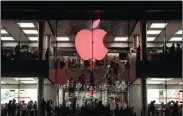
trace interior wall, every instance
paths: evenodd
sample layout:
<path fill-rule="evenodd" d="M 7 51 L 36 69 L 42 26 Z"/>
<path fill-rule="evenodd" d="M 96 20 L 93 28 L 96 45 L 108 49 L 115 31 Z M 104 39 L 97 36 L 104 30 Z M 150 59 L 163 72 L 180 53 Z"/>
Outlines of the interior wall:
<path fill-rule="evenodd" d="M 137 115 L 141 115 L 141 103 L 142 105 L 141 100 L 141 86 L 139 85 L 132 85 L 130 88 L 130 106 L 134 107 L 135 109 L 135 113 L 136 111 Z M 165 85 L 147 85 L 147 89 L 165 89 Z M 167 85 L 167 89 L 182 89 L 182 86 L 180 85 Z"/>
<path fill-rule="evenodd" d="M 52 100 L 54 103 L 55 105 L 56 99 L 56 87 L 54 85 L 50 84 L 45 84 L 44 87 L 44 95 L 43 96 L 45 100 L 47 100 L 52 99 Z M 32 85 L 26 84 L 28 85 L 20 85 L 20 89 L 37 89 L 37 84 L 30 84 Z M 1 89 L 18 89 L 18 85 L 6 85 L 2 84 L 4 85 L 1 84 Z"/>

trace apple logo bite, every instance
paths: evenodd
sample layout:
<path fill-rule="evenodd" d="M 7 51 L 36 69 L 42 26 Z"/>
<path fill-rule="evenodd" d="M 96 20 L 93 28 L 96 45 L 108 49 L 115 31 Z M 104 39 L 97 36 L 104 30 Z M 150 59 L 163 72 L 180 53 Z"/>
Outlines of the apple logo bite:
<path fill-rule="evenodd" d="M 99 29 L 93 30 L 95 28 L 99 25 L 100 21 L 100 19 L 99 19 L 95 21 L 94 21 L 92 26 L 92 31 L 85 29 L 82 30 L 78 32 L 75 38 L 75 46 L 78 53 L 83 60 L 88 60 L 94 58 L 94 59 L 98 60 L 102 60 L 105 56 L 107 54 L 108 50 L 104 45 L 103 40 L 106 34 L 108 33 L 101 29 Z M 93 39 L 93 44 L 92 42 Z M 93 53 L 93 57 L 92 56 Z"/>

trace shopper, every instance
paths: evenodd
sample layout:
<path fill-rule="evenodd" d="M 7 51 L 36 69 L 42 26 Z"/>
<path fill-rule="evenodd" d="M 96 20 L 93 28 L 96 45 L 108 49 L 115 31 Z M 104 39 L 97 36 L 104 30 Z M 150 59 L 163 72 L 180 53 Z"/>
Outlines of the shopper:
<path fill-rule="evenodd" d="M 50 49 L 48 47 L 45 54 L 45 60 L 49 60 L 49 55 Z"/>
<path fill-rule="evenodd" d="M 33 105 L 34 112 L 35 116 L 37 116 L 37 102 L 35 101 Z"/>
<path fill-rule="evenodd" d="M 41 116 L 45 116 L 45 110 L 46 102 L 43 97 L 41 100 L 40 107 L 41 105 L 41 112 L 40 110 Z"/>
<path fill-rule="evenodd" d="M 16 114 L 16 101 L 17 100 L 13 99 L 12 106 L 12 116 L 15 116 Z"/>

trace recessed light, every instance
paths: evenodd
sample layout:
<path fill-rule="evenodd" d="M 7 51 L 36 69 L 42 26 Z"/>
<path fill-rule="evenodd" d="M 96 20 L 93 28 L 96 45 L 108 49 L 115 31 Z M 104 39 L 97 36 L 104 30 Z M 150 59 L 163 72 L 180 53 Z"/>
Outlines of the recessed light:
<path fill-rule="evenodd" d="M 30 28 L 35 27 L 33 23 L 18 23 L 18 25 L 22 28 Z"/>
<path fill-rule="evenodd" d="M 38 37 L 28 37 L 30 41 L 38 41 Z"/>
<path fill-rule="evenodd" d="M 147 37 L 147 41 L 154 41 L 156 37 Z"/>
<path fill-rule="evenodd" d="M 148 84 L 160 84 L 164 82 L 155 82 L 149 81 Z"/>
<path fill-rule="evenodd" d="M 38 34 L 38 31 L 36 30 L 24 30 L 22 31 L 26 34 Z"/>
<path fill-rule="evenodd" d="M 168 41 L 182 41 L 182 37 L 173 37 Z"/>
<path fill-rule="evenodd" d="M 6 41 L 15 40 L 11 37 L 1 37 L 2 42 L 3 41 Z"/>
<path fill-rule="evenodd" d="M 181 35 L 182 34 L 182 30 L 178 30 L 180 31 L 176 32 L 176 34 L 180 34 Z"/>
<path fill-rule="evenodd" d="M 159 81 L 167 81 L 165 80 L 169 81 L 167 80 L 172 80 L 172 78 L 166 78 L 168 79 L 164 78 L 153 78 L 150 80 Z"/>
<path fill-rule="evenodd" d="M 31 84 L 34 83 L 38 83 L 35 81 L 21 81 L 21 83 Z"/>
<path fill-rule="evenodd" d="M 152 23 L 150 27 L 151 28 L 163 28 L 168 24 L 166 23 Z"/>
<path fill-rule="evenodd" d="M 6 82 L 2 81 L 1 80 L 1 84 L 6 84 Z"/>
<path fill-rule="evenodd" d="M 128 37 L 115 37 L 114 41 L 127 41 L 128 39 Z"/>
<path fill-rule="evenodd" d="M 15 80 L 19 80 L 23 81 L 27 80 L 25 81 L 34 81 L 34 79 L 32 78 L 15 78 Z"/>
<path fill-rule="evenodd" d="M 1 32 L 1 34 L 8 34 L 6 30 L 2 29 Z"/>
<path fill-rule="evenodd" d="M 69 37 L 57 37 L 57 39 L 56 37 L 57 41 L 69 41 Z"/>
<path fill-rule="evenodd" d="M 162 31 L 160 30 L 149 30 L 148 29 L 147 34 L 158 34 Z"/>

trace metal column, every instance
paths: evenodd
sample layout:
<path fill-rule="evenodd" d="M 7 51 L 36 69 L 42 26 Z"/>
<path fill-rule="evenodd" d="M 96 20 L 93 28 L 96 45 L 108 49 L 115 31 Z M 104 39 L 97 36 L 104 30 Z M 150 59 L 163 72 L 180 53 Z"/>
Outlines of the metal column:
<path fill-rule="evenodd" d="M 140 47 L 140 60 L 143 61 L 147 60 L 147 38 L 146 34 L 147 30 L 146 25 L 146 21 L 141 21 L 140 26 L 141 32 Z M 141 88 L 142 104 L 142 116 L 147 116 L 147 88 L 146 77 L 142 77 L 141 80 Z"/>
<path fill-rule="evenodd" d="M 43 60 L 44 58 L 44 30 L 45 22 L 43 21 L 39 21 L 38 30 L 38 35 L 39 33 L 38 38 L 39 42 L 38 40 L 39 55 L 38 58 L 39 60 Z M 37 104 L 38 102 L 37 106 L 38 104 L 38 116 L 41 116 L 41 99 L 43 98 L 44 88 L 44 77 L 38 77 L 38 99 Z"/>
<path fill-rule="evenodd" d="M 46 34 L 45 38 L 44 39 L 44 54 L 46 54 L 46 50 L 49 48 L 50 50 L 51 46 L 51 35 L 50 34 Z M 46 59 L 46 58 L 45 57 L 45 59 Z"/>
<path fill-rule="evenodd" d="M 136 52 L 138 47 L 138 44 L 139 40 L 137 39 L 139 39 L 138 35 L 133 35 L 133 48 L 134 52 Z"/>

